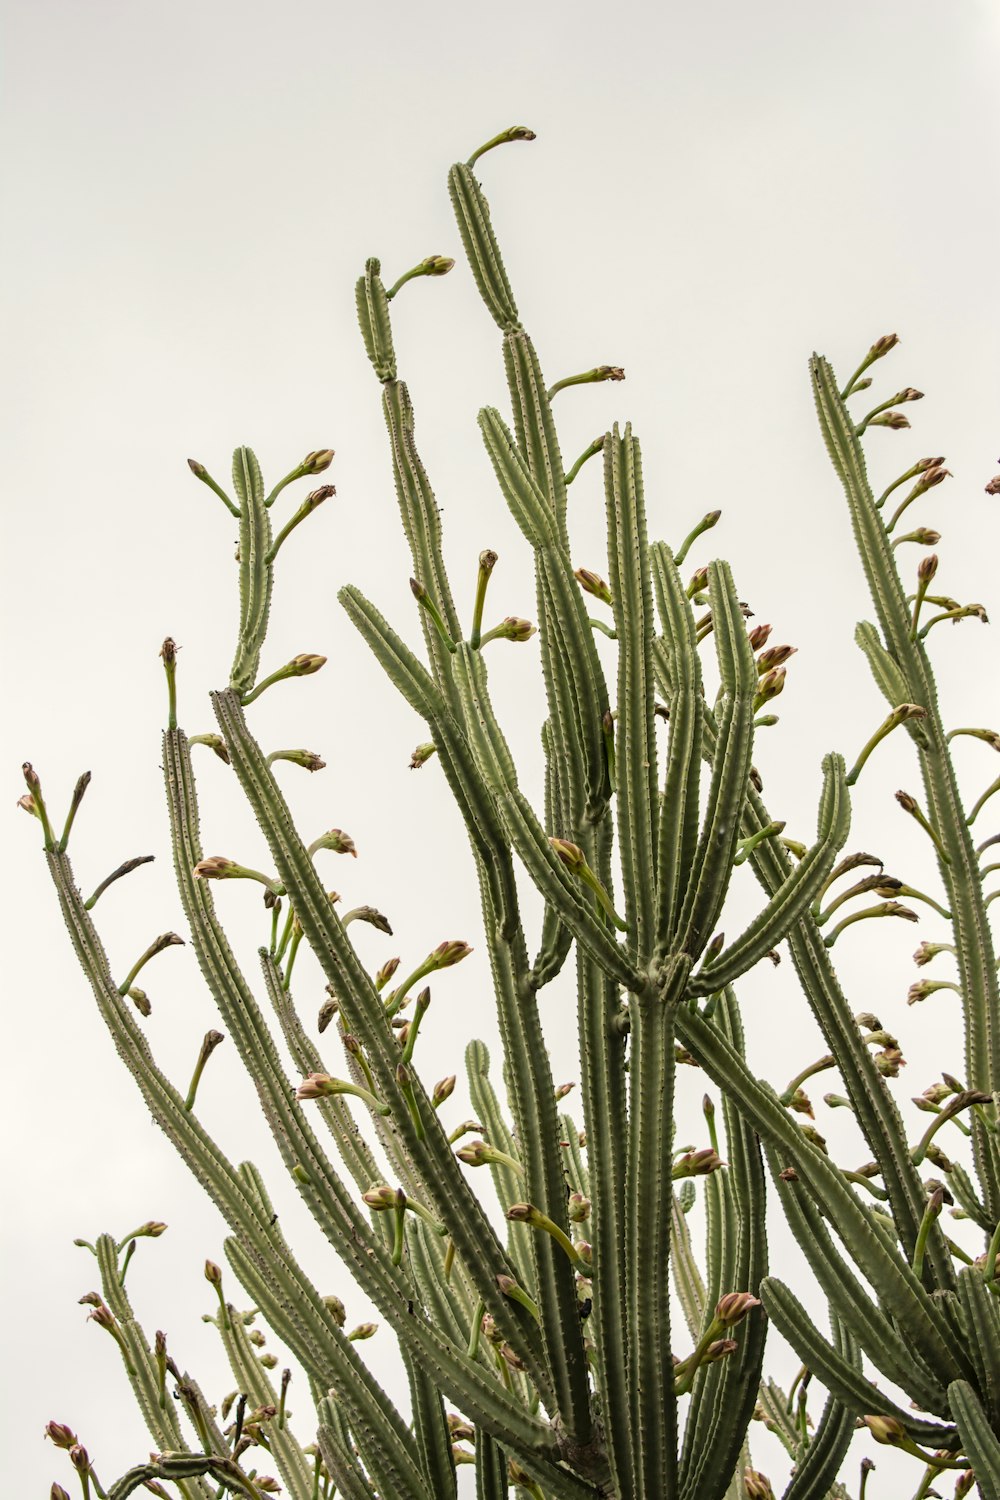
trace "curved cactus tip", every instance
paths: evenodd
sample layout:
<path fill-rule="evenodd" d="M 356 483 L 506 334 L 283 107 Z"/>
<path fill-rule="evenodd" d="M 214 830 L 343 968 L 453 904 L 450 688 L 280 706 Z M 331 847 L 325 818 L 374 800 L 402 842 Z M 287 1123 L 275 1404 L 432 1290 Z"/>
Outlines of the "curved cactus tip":
<path fill-rule="evenodd" d="M 536 139 L 536 133 L 528 127 L 521 125 L 514 125 L 500 132 L 474 151 L 467 161 L 466 165 L 471 168 L 479 158 L 496 147 L 509 142 L 518 141 L 530 142 Z"/>

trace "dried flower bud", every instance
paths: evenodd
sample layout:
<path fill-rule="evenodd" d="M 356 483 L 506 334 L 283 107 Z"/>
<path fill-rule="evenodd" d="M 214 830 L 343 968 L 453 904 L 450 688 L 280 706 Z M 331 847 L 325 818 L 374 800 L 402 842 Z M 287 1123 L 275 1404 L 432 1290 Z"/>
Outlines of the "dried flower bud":
<path fill-rule="evenodd" d="M 416 746 L 412 753 L 409 765 L 410 769 L 420 769 L 436 751 L 436 746 L 431 742 L 424 742 Z"/>
<path fill-rule="evenodd" d="M 146 992 L 138 986 L 133 986 L 127 992 L 128 996 L 132 1001 L 139 1013 L 148 1018 L 151 1014 L 151 1003 Z"/>
<path fill-rule="evenodd" d="M 324 471 L 329 467 L 335 454 L 335 450 L 329 449 L 315 450 L 308 453 L 299 466 L 304 474 L 314 475 Z"/>
<path fill-rule="evenodd" d="M 609 586 L 605 580 L 597 573 L 585 568 L 575 570 L 574 575 L 584 591 L 609 605 L 613 602 Z"/>
<path fill-rule="evenodd" d="M 28 814 L 38 817 L 39 815 L 35 799 L 30 793 L 26 793 L 17 799 L 17 805 Z"/>
<path fill-rule="evenodd" d="M 798 1087 L 788 1102 L 788 1107 L 794 1111 L 806 1115 L 811 1119 L 815 1118 L 811 1102 L 803 1089 Z"/>
<path fill-rule="evenodd" d="M 906 387 L 893 398 L 893 403 L 903 403 L 923 399 L 924 393 L 911 387 Z"/>
<path fill-rule="evenodd" d="M 894 1078 L 898 1076 L 900 1068 L 906 1066 L 906 1061 L 897 1047 L 888 1047 L 883 1050 L 874 1054 L 873 1059 L 876 1067 L 882 1076 Z"/>
<path fill-rule="evenodd" d="M 738 1342 L 733 1338 L 714 1340 L 708 1345 L 701 1362 L 706 1364 L 715 1362 L 735 1352 L 738 1347 Z"/>
<path fill-rule="evenodd" d="M 985 487 L 985 492 L 991 496 L 1000 494 L 1000 475 L 997 475 L 989 481 Z"/>
<path fill-rule="evenodd" d="M 52 1441 L 57 1448 L 69 1450 L 79 1442 L 76 1435 L 68 1425 L 49 1420 L 44 1429 L 44 1436 Z"/>

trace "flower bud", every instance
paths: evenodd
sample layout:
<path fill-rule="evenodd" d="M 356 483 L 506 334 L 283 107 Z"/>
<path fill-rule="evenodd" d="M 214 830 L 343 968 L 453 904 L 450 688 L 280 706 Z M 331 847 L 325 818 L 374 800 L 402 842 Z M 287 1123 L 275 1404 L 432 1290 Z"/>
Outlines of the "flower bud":
<path fill-rule="evenodd" d="M 491 637 L 499 639 L 506 639 L 513 642 L 522 643 L 528 640 L 536 631 L 536 627 L 526 619 L 509 616 L 499 625 L 493 628 L 489 633 Z"/>
<path fill-rule="evenodd" d="M 89 1473 L 90 1465 L 89 1455 L 85 1447 L 77 1443 L 72 1446 L 69 1450 L 69 1458 L 75 1469 L 80 1473 Z"/>
<path fill-rule="evenodd" d="M 891 1416 L 873 1415 L 865 1415 L 862 1420 L 869 1430 L 873 1438 L 879 1443 L 892 1446 L 898 1446 L 905 1442 L 906 1438 L 905 1428 L 897 1418 Z"/>
<path fill-rule="evenodd" d="M 343 1302 L 334 1295 L 327 1295 L 322 1299 L 327 1309 L 337 1326 L 342 1328 L 346 1321 L 346 1313 Z"/>
<path fill-rule="evenodd" d="M 903 403 L 923 399 L 924 393 L 911 387 L 906 387 L 893 398 L 893 403 Z"/>
<path fill-rule="evenodd" d="M 17 805 L 28 814 L 38 817 L 39 815 L 35 799 L 30 793 L 26 793 L 17 799 Z"/>
<path fill-rule="evenodd" d="M 395 973 L 399 965 L 400 961 L 399 956 L 388 959 L 377 972 L 375 978 L 375 985 L 378 990 L 382 990 Z"/>
<path fill-rule="evenodd" d="M 575 1192 L 570 1195 L 568 1202 L 568 1217 L 570 1222 L 577 1223 L 585 1222 L 589 1219 L 591 1211 L 591 1201 L 582 1194 Z"/>
<path fill-rule="evenodd" d="M 335 454 L 333 449 L 310 451 L 299 465 L 304 474 L 315 475 L 326 470 L 330 465 Z"/>
<path fill-rule="evenodd" d="M 761 1305 L 760 1300 L 748 1292 L 731 1292 L 723 1296 L 717 1304 L 715 1311 L 715 1319 L 724 1327 L 730 1328 L 742 1321 L 753 1308 Z"/>
<path fill-rule="evenodd" d="M 566 1097 L 574 1089 L 574 1083 L 568 1082 L 556 1087 L 554 1094 L 557 1102 Z"/>
<path fill-rule="evenodd" d="M 745 1494 L 748 1500 L 774 1500 L 774 1493 L 769 1480 L 765 1474 L 750 1467 L 746 1467 L 743 1477 Z"/>
<path fill-rule="evenodd" d="M 437 1082 L 434 1086 L 431 1100 L 433 1107 L 437 1108 L 450 1097 L 454 1090 L 456 1082 L 456 1075 L 448 1075 Z"/>
<path fill-rule="evenodd" d="M 338 828 L 332 828 L 309 846 L 309 852 L 314 853 L 321 849 L 331 850 L 335 852 L 348 854 L 356 858 L 357 854 L 356 847 L 352 838 L 345 832 Z"/>
<path fill-rule="evenodd" d="M 346 1337 L 351 1341 L 361 1341 L 369 1339 L 376 1333 L 379 1325 L 373 1322 L 363 1322 L 356 1326 Z"/>
<path fill-rule="evenodd" d="M 671 1176 L 675 1179 L 698 1175 L 707 1175 L 721 1168 L 724 1164 L 713 1148 L 704 1148 L 697 1151 L 684 1153 L 673 1166 Z"/>
<path fill-rule="evenodd" d="M 580 584 L 584 591 L 609 605 L 613 602 L 609 586 L 605 580 L 597 573 L 585 568 L 581 568 L 574 571 L 574 576 Z"/>
<path fill-rule="evenodd" d="M 907 417 L 899 411 L 887 411 L 872 418 L 868 424 L 882 426 L 894 430 L 908 429 L 911 425 Z"/>
<path fill-rule="evenodd" d="M 209 1284 L 217 1287 L 221 1285 L 222 1279 L 222 1272 L 220 1267 L 215 1263 L 210 1260 L 206 1259 L 204 1266 L 204 1275 Z"/>
<path fill-rule="evenodd" d="M 971 1493 L 975 1480 L 975 1472 L 971 1468 L 963 1471 L 957 1479 L 954 1491 L 954 1500 L 962 1500 Z"/>
<path fill-rule="evenodd" d="M 143 1226 L 136 1231 L 134 1237 L 142 1237 L 159 1238 L 167 1229 L 167 1223 L 160 1221 L 147 1221 Z"/>
<path fill-rule="evenodd" d="M 734 1339 L 718 1339 L 711 1342 L 708 1346 L 702 1358 L 701 1363 L 713 1363 L 735 1352 L 738 1347 L 738 1342 Z"/>
<path fill-rule="evenodd" d="M 78 1442 L 77 1436 L 68 1425 L 49 1420 L 44 1429 L 44 1436 L 53 1442 L 57 1448 L 69 1450 Z"/>
<path fill-rule="evenodd" d="M 440 276 L 446 274 L 452 270 L 455 264 L 454 259 L 439 255 L 432 255 L 424 260 L 421 265 L 422 273 L 433 276 Z"/>
<path fill-rule="evenodd" d="M 301 1101 L 307 1101 L 322 1098 L 335 1091 L 330 1087 L 335 1082 L 330 1075 L 312 1072 L 296 1089 L 296 1098 Z"/>
<path fill-rule="evenodd" d="M 792 654 L 796 654 L 797 648 L 786 645 L 766 648 L 757 658 L 758 673 L 763 674 L 772 668 L 780 666 L 788 660 Z"/>
<path fill-rule="evenodd" d="M 396 1206 L 396 1191 L 384 1184 L 373 1186 L 362 1195 L 365 1203 L 375 1211 L 392 1211 Z"/>
<path fill-rule="evenodd" d="M 442 942 L 429 957 L 428 963 L 435 970 L 440 970 L 455 965 L 469 955 L 473 950 L 466 942 L 458 940 Z"/>
<path fill-rule="evenodd" d="M 202 859 L 193 869 L 193 874 L 196 878 L 205 879 L 218 879 L 235 878 L 238 874 L 241 867 L 229 858 L 221 856 L 212 856 Z"/>
<path fill-rule="evenodd" d="M 755 710 L 781 693 L 785 685 L 786 669 L 782 666 L 776 666 L 765 672 L 760 678 L 758 684 L 758 689 L 754 702 Z"/>
<path fill-rule="evenodd" d="M 873 361 L 882 357 L 899 343 L 898 334 L 892 333 L 878 337 L 869 350 L 869 358 Z"/>
<path fill-rule="evenodd" d="M 772 631 L 772 626 L 769 624 L 762 624 L 753 628 L 749 633 L 748 638 L 752 651 L 755 653 L 761 650 L 765 645 Z"/>
<path fill-rule="evenodd" d="M 312 653 L 301 653 L 295 657 L 289 665 L 291 675 L 298 676 L 310 675 L 320 670 L 327 660 L 325 656 Z"/>
<path fill-rule="evenodd" d="M 70 1500 L 69 1495 L 62 1486 L 53 1481 L 50 1491 L 50 1500 Z"/>
<path fill-rule="evenodd" d="M 271 1353 L 260 1356 L 259 1363 L 266 1369 L 270 1370 L 276 1368 L 278 1364 L 278 1357 Z"/>
<path fill-rule="evenodd" d="M 317 1020 L 317 1028 L 320 1034 L 324 1033 L 335 1015 L 339 1009 L 339 1004 L 335 998 L 328 998 L 320 1008 Z"/>
<path fill-rule="evenodd" d="M 436 747 L 432 742 L 424 742 L 416 746 L 412 753 L 409 765 L 411 769 L 420 769 L 430 758 L 435 753 Z"/>
<path fill-rule="evenodd" d="M 937 554 L 931 553 L 921 559 L 918 565 L 917 574 L 919 582 L 926 585 L 932 581 L 938 569 L 939 559 Z"/>
<path fill-rule="evenodd" d="M 582 849 L 574 843 L 557 837 L 550 837 L 549 842 L 558 858 L 572 871 L 576 871 L 586 866 L 586 860 Z"/>

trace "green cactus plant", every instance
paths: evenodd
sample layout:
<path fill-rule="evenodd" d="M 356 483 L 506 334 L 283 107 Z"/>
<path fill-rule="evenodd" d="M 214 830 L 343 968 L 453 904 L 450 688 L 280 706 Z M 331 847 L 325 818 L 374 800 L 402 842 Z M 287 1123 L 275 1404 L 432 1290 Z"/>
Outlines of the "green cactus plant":
<path fill-rule="evenodd" d="M 245 712 L 275 682 L 317 672 L 325 658 L 305 653 L 260 680 L 276 556 L 290 532 L 333 492 L 314 489 L 275 538 L 270 511 L 285 485 L 326 471 L 332 450 L 313 451 L 267 494 L 254 453 L 236 450 L 232 499 L 199 462 L 190 466 L 239 519 L 240 632 L 228 686 L 211 697 L 219 732 L 190 738 L 179 728 L 175 643 L 163 643 L 169 713 L 162 749 L 175 867 L 188 938 L 224 1027 L 253 1082 L 284 1167 L 326 1239 L 397 1338 L 411 1396 L 407 1420 L 362 1361 L 337 1300 L 320 1295 L 284 1238 L 257 1168 L 231 1162 L 196 1114 L 200 1074 L 221 1033 L 208 1033 L 186 1094 L 159 1070 L 143 1031 L 140 967 L 178 937 L 168 933 L 116 984 L 91 914 L 107 880 L 84 901 L 65 851 L 86 777 L 57 838 L 34 769 L 22 805 L 39 820 L 60 907 L 104 1021 L 150 1110 L 225 1218 L 229 1269 L 308 1382 L 316 1420 L 292 1437 L 287 1371 L 277 1390 L 213 1264 L 217 1327 L 237 1383 L 232 1424 L 135 1319 L 123 1282 L 137 1235 L 94 1243 L 103 1291 L 91 1295 L 95 1321 L 114 1337 L 158 1454 L 104 1490 L 74 1432 L 50 1423 L 88 1494 L 266 1495 L 277 1482 L 258 1473 L 261 1447 L 293 1500 L 424 1500 L 457 1495 L 457 1465 L 473 1466 L 479 1500 L 499 1500 L 513 1487 L 542 1500 L 744 1500 L 773 1492 L 753 1463 L 747 1432 L 755 1416 L 775 1432 L 794 1464 L 786 1500 L 847 1496 L 841 1472 L 858 1424 L 924 1463 L 920 1495 L 951 1469 L 989 1500 L 1000 1498 L 1000 1011 L 981 856 L 958 787 L 925 642 L 935 623 L 982 611 L 930 593 L 937 562 L 925 557 L 912 598 L 900 580 L 898 544 L 935 534 L 893 535 L 905 509 L 944 477 L 942 461 L 923 461 L 891 519 L 868 485 L 861 439 L 869 426 L 901 427 L 909 388 L 857 420 L 847 406 L 896 339 L 881 338 L 842 390 L 823 358 L 811 366 L 821 430 L 845 494 L 877 617 L 857 637 L 891 713 L 850 771 L 836 752 L 822 762 L 816 838 L 802 845 L 766 809 L 751 756 L 790 653 L 750 630 L 727 563 L 711 562 L 686 583 L 680 570 L 693 543 L 719 520 L 712 511 L 676 549 L 648 539 L 638 438 L 617 426 L 565 467 L 552 408 L 560 389 L 623 375 L 608 365 L 547 384 L 519 316 L 475 167 L 486 150 L 533 135 L 515 126 L 451 169 L 448 182 L 463 247 L 481 297 L 500 330 L 513 420 L 486 408 L 479 427 L 500 491 L 533 555 L 547 717 L 543 727 L 544 809 L 525 796 L 489 688 L 485 650 L 494 639 L 525 640 L 534 628 L 516 616 L 482 629 L 495 553 L 481 553 L 473 621 L 466 635 L 448 579 L 439 512 L 415 443 L 413 409 L 394 354 L 390 303 L 407 281 L 450 271 L 452 261 L 432 255 L 386 288 L 373 258 L 356 285 L 363 344 L 379 384 L 425 650 L 423 660 L 355 587 L 339 598 L 391 683 L 428 726 L 413 764 L 435 757 L 469 833 L 502 1045 L 506 1105 L 496 1092 L 482 1042 L 466 1054 L 478 1141 L 444 1123 L 453 1078 L 429 1088 L 413 1061 L 430 975 L 465 958 L 466 943 L 442 943 L 395 988 L 392 963 L 370 974 L 350 937 L 355 920 L 388 926 L 374 907 L 339 913 L 316 867 L 320 850 L 355 851 L 341 829 L 306 843 L 271 769 L 276 758 L 318 768 L 310 751 L 263 751 Z M 966 1045 L 964 1074 L 924 1097 L 935 1122 L 911 1145 L 887 1083 L 900 1064 L 898 1044 L 873 1017 L 854 1017 L 830 958 L 839 931 L 865 916 L 906 913 L 896 895 L 932 902 L 951 925 L 957 967 Z M 879 872 L 832 896 L 834 883 L 872 858 L 846 855 L 852 786 L 877 741 L 904 725 L 922 770 L 927 812 L 905 796 L 936 848 L 944 904 Z M 735 983 L 784 943 L 829 1052 L 780 1093 L 747 1067 Z M 271 873 L 203 853 L 191 749 L 199 741 L 227 760 L 269 844 Z M 573 958 L 577 991 L 583 1127 L 561 1112 L 536 1001 Z M 806 1077 L 834 1066 L 873 1162 L 849 1173 L 798 1120 Z M 261 883 L 268 916 L 259 955 L 262 1004 L 236 959 L 214 908 L 213 878 Z M 567 488 L 601 454 L 608 533 L 608 580 L 571 565 Z M 766 1174 L 829 1309 L 830 1334 L 817 1327 L 793 1289 L 767 1271 Z M 319 1031 L 332 1027 L 345 1052 L 338 1077 L 298 1013 L 290 981 L 300 942 L 312 948 L 329 989 Z M 677 1061 L 697 1064 L 721 1094 L 722 1133 L 706 1100 L 704 1149 L 676 1149 Z M 818 1423 L 762 1373 L 768 1320 L 828 1394 Z M 735 869 L 748 862 L 764 892 L 758 914 L 728 943 L 718 932 Z M 953 1242 L 940 1221 L 947 1194 L 982 1237 L 978 1258 Z M 520 911 L 525 878 L 545 902 L 540 944 L 532 957 Z M 936 1132 L 951 1121 L 972 1143 L 968 1167 L 943 1155 Z M 507 1223 L 503 1235 L 474 1188 L 476 1168 L 486 1165 Z M 707 1240 L 702 1268 L 687 1225 L 700 1175 Z M 615 678 L 608 684 L 594 629 L 614 642 Z M 948 1180 L 929 1191 L 917 1169 L 928 1156 Z M 611 605 L 612 625 L 588 618 L 587 594 Z M 909 1407 L 879 1391 L 866 1367 L 904 1391 Z M 847 906 L 872 891 L 882 906 Z"/>

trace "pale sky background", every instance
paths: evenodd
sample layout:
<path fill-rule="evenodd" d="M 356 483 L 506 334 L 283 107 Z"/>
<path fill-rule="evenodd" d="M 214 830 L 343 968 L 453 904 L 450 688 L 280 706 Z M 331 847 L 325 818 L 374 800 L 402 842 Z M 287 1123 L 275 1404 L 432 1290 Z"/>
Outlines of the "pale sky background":
<path fill-rule="evenodd" d="M 197 456 L 225 483 L 233 446 L 251 443 L 272 483 L 310 449 L 334 446 L 336 496 L 288 544 L 278 569 L 265 671 L 303 650 L 330 657 L 319 677 L 274 688 L 252 713 L 265 747 L 308 745 L 329 762 L 315 778 L 289 765 L 281 774 L 307 837 L 339 824 L 357 840 L 357 863 L 328 856 L 331 885 L 388 913 L 395 937 L 362 931 L 358 945 L 374 967 L 397 952 L 409 964 L 446 937 L 468 938 L 477 954 L 437 981 L 417 1060 L 430 1079 L 461 1068 L 469 1037 L 496 1038 L 479 912 L 464 835 L 436 767 L 406 768 L 423 729 L 375 666 L 334 598 L 343 582 L 357 582 L 412 640 L 418 634 L 375 379 L 356 331 L 352 285 L 368 254 L 381 255 L 387 281 L 430 252 L 460 258 L 451 277 L 409 286 L 394 305 L 396 353 L 416 406 L 419 442 L 442 508 L 453 583 L 468 616 L 480 549 L 499 551 L 487 615 L 534 614 L 526 548 L 505 511 L 475 428 L 479 406 L 507 403 L 498 338 L 462 259 L 445 184 L 447 166 L 514 121 L 534 127 L 538 141 L 487 156 L 480 171 L 521 313 L 550 380 L 604 361 L 624 365 L 627 383 L 563 393 L 556 408 L 567 462 L 613 420 L 631 418 L 642 441 L 651 532 L 676 544 L 704 511 L 721 506 L 724 520 L 690 559 L 730 558 L 743 599 L 799 652 L 756 756 L 770 809 L 801 839 L 813 837 L 822 753 L 854 754 L 886 712 L 851 638 L 855 620 L 871 615 L 841 498 L 818 436 L 805 364 L 816 347 L 846 376 L 876 335 L 896 330 L 902 345 L 876 375 L 880 396 L 909 384 L 927 391 L 908 433 L 873 432 L 869 464 L 883 484 L 924 454 L 944 454 L 955 476 L 911 512 L 942 532 L 940 588 L 997 612 L 998 501 L 982 493 L 1000 454 L 996 80 L 1000 9 L 991 1 L 872 0 L 833 7 L 795 0 L 676 5 L 539 3 L 531 13 L 475 4 L 379 5 L 14 0 L 7 10 L 4 91 L 6 519 L 6 1004 L 4 1485 L 9 1494 L 41 1495 L 54 1477 L 72 1491 L 70 1467 L 40 1436 L 50 1416 L 77 1428 L 106 1484 L 149 1450 L 114 1349 L 75 1301 L 98 1282 L 92 1260 L 71 1241 L 164 1218 L 169 1234 L 141 1245 L 128 1278 L 145 1329 L 166 1328 L 175 1352 L 216 1399 L 231 1387 L 202 1314 L 213 1305 L 201 1263 L 221 1257 L 222 1224 L 145 1110 L 110 1044 L 64 935 L 34 826 L 15 808 L 22 760 L 33 760 L 58 818 L 81 770 L 94 775 L 70 848 L 85 888 L 128 856 L 155 852 L 158 860 L 109 891 L 96 912 L 116 973 L 182 917 L 172 880 L 158 745 L 166 704 L 157 649 L 168 632 L 180 642 L 180 721 L 192 734 L 213 728 L 205 693 L 226 682 L 235 634 L 234 522 L 183 463 Z M 931 916 L 852 932 L 836 953 L 855 1008 L 874 1010 L 899 1034 L 910 1066 L 893 1087 L 904 1102 L 962 1059 L 953 995 L 906 1009 L 916 940 L 947 936 Z M 342 1295 L 353 1324 L 368 1313 L 281 1175 L 231 1043 L 210 1061 L 198 1105 L 231 1156 L 258 1161 L 320 1289 Z M 857 788 L 851 847 L 875 850 L 893 873 L 935 888 L 926 847 L 891 795 L 918 778 L 903 738 L 880 749 Z M 823 1050 L 786 966 L 741 985 L 752 1062 L 777 1087 Z M 183 1085 L 214 1012 L 188 951 L 173 949 L 148 968 L 149 1037 L 160 1062 Z M 994 634 L 969 621 L 932 637 L 944 709 L 953 724 L 997 725 Z M 536 646 L 491 648 L 491 681 L 529 793 L 537 793 L 542 702 Z M 264 865 L 268 854 L 225 768 L 205 751 L 200 764 L 205 850 Z M 571 491 L 576 564 L 606 566 L 598 465 Z M 577 1077 L 570 994 L 555 987 L 541 999 L 560 1079 Z M 250 971 L 261 932 L 257 897 L 238 883 L 217 891 Z M 958 752 L 971 803 L 1000 765 L 986 746 L 963 740 Z M 687 1080 L 678 1138 L 704 1145 L 698 1077 Z M 847 1165 L 866 1155 L 841 1117 L 817 1120 Z M 295 984 L 303 1014 L 315 1015 L 323 984 L 303 952 Z M 403 1384 L 386 1329 L 365 1350 L 392 1390 Z M 773 1263 L 801 1291 L 806 1283 L 777 1225 Z M 869 1496 L 890 1500 L 892 1468 L 882 1450 Z M 753 1427 L 760 1465 L 778 1482 L 787 1470 Z M 796 1363 L 774 1338 L 767 1368 L 785 1380 Z M 759 899 L 744 881 L 731 931 Z"/>

